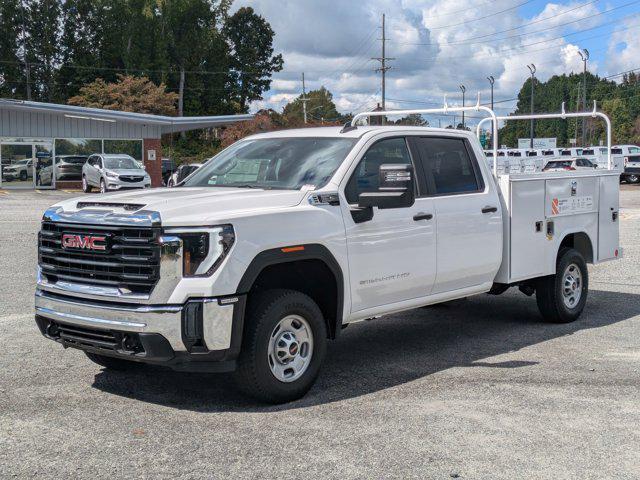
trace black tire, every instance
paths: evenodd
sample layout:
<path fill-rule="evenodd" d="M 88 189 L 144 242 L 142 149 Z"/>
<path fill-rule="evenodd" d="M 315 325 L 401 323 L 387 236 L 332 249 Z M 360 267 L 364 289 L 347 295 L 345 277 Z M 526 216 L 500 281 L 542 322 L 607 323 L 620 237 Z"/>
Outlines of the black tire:
<path fill-rule="evenodd" d="M 538 279 L 536 287 L 536 297 L 539 310 L 546 322 L 555 323 L 568 323 L 576 320 L 582 312 L 586 303 L 588 291 L 588 271 L 586 263 L 582 255 L 576 250 L 569 248 L 564 248 L 559 251 L 557 262 L 556 274 Z M 569 306 L 565 303 L 564 290 L 565 273 L 572 264 L 580 271 L 581 281 L 576 286 L 580 294 L 579 299 L 573 306 Z"/>
<path fill-rule="evenodd" d="M 633 184 L 639 183 L 640 181 L 640 176 L 636 174 L 631 174 L 627 175 L 627 182 Z"/>
<path fill-rule="evenodd" d="M 258 293 L 251 297 L 246 313 L 241 351 L 238 360 L 237 369 L 234 374 L 237 386 L 247 394 L 263 402 L 275 404 L 289 402 L 300 398 L 306 394 L 315 382 L 326 353 L 327 328 L 322 313 L 314 301 L 305 294 L 296 291 L 278 289 Z M 313 338 L 313 346 L 308 366 L 298 379 L 288 382 L 280 381 L 271 370 L 268 352 L 272 334 L 278 323 L 288 315 L 296 315 L 302 317 L 309 325 Z"/>
<path fill-rule="evenodd" d="M 84 193 L 90 193 L 92 189 L 91 185 L 89 185 L 88 180 L 85 178 L 87 177 L 83 175 L 82 178 L 82 189 Z"/>
<path fill-rule="evenodd" d="M 26 171 L 21 171 L 19 175 L 19 179 L 22 181 L 26 181 L 28 177 Z"/>
<path fill-rule="evenodd" d="M 100 192 L 103 193 L 107 193 L 108 191 L 108 189 L 106 183 L 104 179 L 101 179 L 100 182 Z"/>
<path fill-rule="evenodd" d="M 133 361 L 117 358 L 102 355 L 88 352 L 84 352 L 87 357 L 93 362 L 109 370 L 124 371 L 136 369 L 140 367 L 139 363 Z"/>

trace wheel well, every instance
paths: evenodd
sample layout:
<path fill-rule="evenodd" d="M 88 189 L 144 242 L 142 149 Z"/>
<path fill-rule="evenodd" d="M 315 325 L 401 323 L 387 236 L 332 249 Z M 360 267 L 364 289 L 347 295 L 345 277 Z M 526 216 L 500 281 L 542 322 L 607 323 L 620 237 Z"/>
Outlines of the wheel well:
<path fill-rule="evenodd" d="M 560 245 L 558 256 L 561 249 L 564 247 L 572 248 L 578 251 L 584 258 L 587 263 L 593 263 L 594 258 L 592 242 L 587 234 L 583 232 L 579 232 L 575 233 L 572 233 L 565 236 Z"/>
<path fill-rule="evenodd" d="M 327 329 L 329 338 L 335 338 L 338 329 L 337 325 L 342 314 L 338 310 L 342 308 L 338 301 L 339 295 L 338 282 L 334 274 L 324 261 L 317 259 L 306 259 L 289 262 L 273 264 L 265 267 L 258 275 L 248 292 L 253 292 L 279 288 L 289 289 L 299 291 L 307 295 L 314 300 L 322 312 L 323 316 L 327 322 Z"/>

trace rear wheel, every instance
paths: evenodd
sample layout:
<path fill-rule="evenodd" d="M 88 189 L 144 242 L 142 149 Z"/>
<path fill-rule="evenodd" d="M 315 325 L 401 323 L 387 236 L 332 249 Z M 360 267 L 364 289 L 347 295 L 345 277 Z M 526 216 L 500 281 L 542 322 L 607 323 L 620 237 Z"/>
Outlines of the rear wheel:
<path fill-rule="evenodd" d="M 251 396 L 267 403 L 282 403 L 294 400 L 304 396 L 314 383 L 319 371 L 325 355 L 327 331 L 321 311 L 312 299 L 303 293 L 291 290 L 270 290 L 258 294 L 251 300 L 247 313 L 242 346 L 235 375 L 238 387 Z"/>
<path fill-rule="evenodd" d="M 587 300 L 588 286 L 588 270 L 585 260 L 577 250 L 565 248 L 560 251 L 557 262 L 556 274 L 539 279 L 536 289 L 536 296 L 538 307 L 545 321 L 555 323 L 567 323 L 576 320 L 581 314 Z"/>
<path fill-rule="evenodd" d="M 124 371 L 138 368 L 141 366 L 137 362 L 106 356 L 88 352 L 84 352 L 87 357 L 93 362 L 97 364 L 110 370 Z"/>
<path fill-rule="evenodd" d="M 84 193 L 90 193 L 92 189 L 92 188 L 88 183 L 86 176 L 83 175 L 82 178 L 82 189 Z"/>

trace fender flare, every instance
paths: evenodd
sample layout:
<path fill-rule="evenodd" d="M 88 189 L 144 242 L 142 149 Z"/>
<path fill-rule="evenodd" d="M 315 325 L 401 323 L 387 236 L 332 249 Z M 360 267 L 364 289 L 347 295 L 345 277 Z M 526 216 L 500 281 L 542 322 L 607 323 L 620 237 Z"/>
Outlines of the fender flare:
<path fill-rule="evenodd" d="M 337 290 L 336 307 L 335 317 L 329 326 L 331 338 L 336 338 L 343 320 L 344 298 L 344 276 L 341 268 L 334 256 L 323 244 L 301 244 L 295 246 L 275 248 L 263 251 L 256 255 L 247 268 L 240 281 L 237 290 L 237 294 L 247 294 L 262 271 L 269 266 L 305 260 L 320 260 L 326 265 L 335 277 Z"/>

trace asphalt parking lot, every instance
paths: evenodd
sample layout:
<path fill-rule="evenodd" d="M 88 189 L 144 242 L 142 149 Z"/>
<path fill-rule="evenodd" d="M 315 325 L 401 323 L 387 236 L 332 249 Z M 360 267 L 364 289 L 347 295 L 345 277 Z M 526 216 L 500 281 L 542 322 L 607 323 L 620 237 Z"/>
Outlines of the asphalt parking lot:
<path fill-rule="evenodd" d="M 640 478 L 640 186 L 624 186 L 621 196 L 621 238 L 625 259 L 591 267 L 591 290 L 585 312 L 578 321 L 564 326 L 541 323 L 534 300 L 511 290 L 500 297 L 479 296 L 449 305 L 417 310 L 351 326 L 329 348 L 323 372 L 308 397 L 288 405 L 264 407 L 239 395 L 224 375 L 181 374 L 147 366 L 132 374 L 103 371 L 78 351 L 66 349 L 41 337 L 33 319 L 37 229 L 44 208 L 71 194 L 60 192 L 0 192 L 0 327 L 2 331 L 0 355 L 0 477 L 79 478 L 131 477 L 136 478 L 510 478 L 562 479 Z"/>

